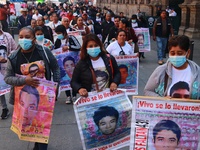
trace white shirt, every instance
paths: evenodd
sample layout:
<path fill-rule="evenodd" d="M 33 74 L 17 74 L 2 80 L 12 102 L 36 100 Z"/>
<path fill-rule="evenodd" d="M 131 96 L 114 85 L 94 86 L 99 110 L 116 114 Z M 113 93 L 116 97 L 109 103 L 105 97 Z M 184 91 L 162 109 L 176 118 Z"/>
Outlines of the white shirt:
<path fill-rule="evenodd" d="M 106 47 L 107 52 L 114 56 L 119 56 L 119 54 L 122 50 L 123 48 L 123 50 L 125 54 L 125 55 L 129 55 L 134 54 L 134 51 L 131 45 L 126 41 L 124 46 L 123 47 L 122 45 L 120 49 L 120 45 L 119 45 L 117 40 L 108 45 L 107 49 Z"/>
<path fill-rule="evenodd" d="M 92 66 L 93 66 L 96 78 L 96 79 L 98 86 L 99 90 L 102 90 L 108 88 L 109 84 L 109 75 L 106 69 L 105 64 L 102 58 L 100 56 L 99 59 L 94 61 L 94 60 L 91 59 Z M 96 88 L 96 84 L 92 84 L 92 90 L 90 91 L 94 91 L 98 90 Z"/>
<path fill-rule="evenodd" d="M 168 96 L 170 95 L 170 91 L 173 85 L 180 81 L 184 81 L 184 82 L 188 83 L 188 84 L 190 88 L 191 82 L 191 78 L 192 74 L 191 73 L 191 69 L 189 65 L 188 66 L 187 68 L 183 70 L 179 70 L 173 67 L 172 68 L 172 82 L 168 90 L 167 96 L 168 94 Z"/>
<path fill-rule="evenodd" d="M 51 22 L 47 25 L 54 31 L 57 26 L 60 25 L 61 25 L 61 21 L 56 22 L 58 23 Z"/>
<path fill-rule="evenodd" d="M 32 19 L 38 20 L 37 19 L 39 18 L 37 17 L 42 17 L 42 15 L 40 14 L 36 15 L 35 13 L 32 17 Z"/>

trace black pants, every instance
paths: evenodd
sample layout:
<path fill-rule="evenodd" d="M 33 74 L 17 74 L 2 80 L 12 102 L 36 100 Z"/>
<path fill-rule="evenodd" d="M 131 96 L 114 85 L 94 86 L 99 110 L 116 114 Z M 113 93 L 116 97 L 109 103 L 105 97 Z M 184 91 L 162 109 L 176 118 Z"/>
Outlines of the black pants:
<path fill-rule="evenodd" d="M 8 32 L 8 25 L 7 20 L 2 20 L 0 21 L 2 25 L 2 29 L 4 32 Z"/>
<path fill-rule="evenodd" d="M 35 144 L 33 150 L 47 150 L 48 144 L 41 143 L 35 142 Z"/>
<path fill-rule="evenodd" d="M 70 90 L 66 90 L 68 91 L 65 91 L 67 97 L 69 97 L 70 96 L 71 98 L 71 91 Z M 72 90 L 72 97 L 75 97 L 76 96 L 76 92 L 75 92 Z"/>

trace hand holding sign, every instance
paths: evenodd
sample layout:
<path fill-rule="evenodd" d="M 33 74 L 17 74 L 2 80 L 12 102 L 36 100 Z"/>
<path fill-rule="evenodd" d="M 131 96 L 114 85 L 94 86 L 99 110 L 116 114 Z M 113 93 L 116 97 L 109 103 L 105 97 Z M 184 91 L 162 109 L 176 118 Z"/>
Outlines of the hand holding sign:
<path fill-rule="evenodd" d="M 40 84 L 38 79 L 31 78 L 30 76 L 27 76 L 25 80 L 26 84 L 27 85 L 31 86 L 36 87 Z"/>

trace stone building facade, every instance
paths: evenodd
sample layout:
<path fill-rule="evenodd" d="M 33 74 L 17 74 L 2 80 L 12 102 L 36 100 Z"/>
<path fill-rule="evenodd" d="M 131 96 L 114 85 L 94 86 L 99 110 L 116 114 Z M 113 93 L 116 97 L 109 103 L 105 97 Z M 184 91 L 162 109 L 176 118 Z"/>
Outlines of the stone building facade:
<path fill-rule="evenodd" d="M 146 17 L 147 16 L 155 16 L 156 12 L 158 6 L 162 6 L 163 9 L 167 7 L 169 4 L 169 0 L 97 0 L 97 6 L 102 8 L 106 7 L 112 10 L 115 14 L 119 14 L 119 12 L 124 12 L 124 16 L 125 15 L 131 18 L 132 14 L 136 14 L 139 8 L 141 12 L 145 12 Z M 183 34 L 188 36 L 191 38 L 200 38 L 200 0 L 184 0 L 184 3 L 180 4 L 179 6 L 181 9 L 181 24 L 179 30 L 179 35 L 183 35 Z"/>

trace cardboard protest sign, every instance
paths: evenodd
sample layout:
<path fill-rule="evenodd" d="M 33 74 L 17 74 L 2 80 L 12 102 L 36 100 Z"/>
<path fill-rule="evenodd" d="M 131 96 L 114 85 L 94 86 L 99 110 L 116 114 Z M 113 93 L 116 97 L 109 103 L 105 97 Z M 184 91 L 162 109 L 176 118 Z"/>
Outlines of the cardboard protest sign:
<path fill-rule="evenodd" d="M 129 145 L 130 140 L 130 136 L 131 114 L 132 106 L 125 92 L 119 90 L 112 92 L 106 90 L 99 93 L 89 96 L 86 98 L 82 97 L 78 99 L 75 103 L 74 108 L 75 113 L 82 142 L 83 148 L 84 150 L 109 149 L 117 149 Z"/>
<path fill-rule="evenodd" d="M 76 37 L 80 45 L 82 45 L 83 42 L 81 33 L 84 31 L 81 30 L 78 30 L 74 31 L 69 31 L 68 34 L 69 36 L 72 35 Z"/>
<path fill-rule="evenodd" d="M 43 60 L 39 60 L 41 61 L 34 61 L 36 62 L 22 64 L 20 67 L 20 69 L 23 75 L 33 77 L 42 78 L 40 79 L 45 79 L 45 65 Z"/>
<path fill-rule="evenodd" d="M 147 150 L 145 149 L 154 150 L 199 150 L 200 146 L 199 142 L 200 132 L 200 103 L 197 101 L 186 100 L 176 99 L 169 99 L 154 97 L 134 97 L 133 100 L 132 122 L 131 131 L 131 139 L 130 150 L 138 150 L 140 149 Z"/>
<path fill-rule="evenodd" d="M 53 114 L 55 102 L 55 99 L 56 95 L 55 95 L 57 83 L 38 78 L 40 82 L 40 84 L 37 88 L 35 87 L 30 86 L 26 85 L 22 86 L 15 86 L 15 99 L 14 110 L 12 120 L 11 130 L 17 134 L 20 140 L 32 141 L 33 142 L 48 143 L 50 132 Z"/>
<path fill-rule="evenodd" d="M 4 80 L 4 76 L 6 72 L 7 64 L 8 63 L 0 63 L 0 96 L 3 95 L 7 94 L 6 93 L 10 92 L 10 85 L 6 84 Z"/>
<path fill-rule="evenodd" d="M 149 28 L 134 28 L 135 33 L 138 38 L 138 42 L 137 43 L 139 48 L 139 52 L 149 52 L 151 49 L 150 36 L 149 32 Z"/>
<path fill-rule="evenodd" d="M 79 61 L 79 52 L 70 51 L 66 52 L 62 53 L 64 52 L 59 53 L 58 51 L 60 50 L 57 50 L 57 55 L 55 55 L 56 58 L 58 62 L 59 68 L 60 66 L 60 70 L 61 78 L 59 86 L 60 86 L 60 91 L 64 91 L 69 90 L 71 89 L 70 84 L 71 79 L 72 77 L 73 71 L 77 62 Z"/>
<path fill-rule="evenodd" d="M 115 58 L 117 62 L 121 75 L 121 79 L 120 83 L 118 87 L 121 88 L 126 89 L 126 93 L 129 95 L 137 95 L 138 93 L 138 83 L 139 65 L 139 60 L 137 56 L 133 55 L 123 55 L 121 56 L 115 56 Z"/>

